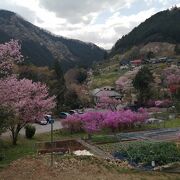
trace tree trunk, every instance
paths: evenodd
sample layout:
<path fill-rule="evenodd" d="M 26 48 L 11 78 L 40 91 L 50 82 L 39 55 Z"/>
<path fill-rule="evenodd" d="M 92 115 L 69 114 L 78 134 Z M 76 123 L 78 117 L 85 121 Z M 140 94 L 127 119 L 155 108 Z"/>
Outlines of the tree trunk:
<path fill-rule="evenodd" d="M 14 134 L 12 139 L 12 143 L 13 145 L 17 145 L 17 141 L 18 135 L 16 134 Z"/>
<path fill-rule="evenodd" d="M 89 132 L 88 134 L 88 140 L 91 140 L 92 138 L 92 136 Z"/>
<path fill-rule="evenodd" d="M 22 128 L 20 124 L 18 124 L 16 128 L 14 126 L 11 131 L 12 133 L 12 143 L 13 145 L 17 145 L 17 141 L 19 133 L 19 132 L 21 129 Z"/>

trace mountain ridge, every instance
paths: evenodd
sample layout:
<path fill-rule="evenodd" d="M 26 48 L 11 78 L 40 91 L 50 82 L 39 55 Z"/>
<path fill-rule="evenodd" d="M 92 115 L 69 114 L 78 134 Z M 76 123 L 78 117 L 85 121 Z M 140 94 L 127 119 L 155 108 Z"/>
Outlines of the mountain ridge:
<path fill-rule="evenodd" d="M 170 10 L 166 10 L 159 12 L 147 19 L 143 22 L 141 23 L 130 32 L 126 35 L 119 39 L 112 48 L 111 51 L 111 56 L 115 55 L 116 54 L 121 54 L 132 48 L 133 46 L 144 45 L 150 42 L 165 42 L 174 43 L 172 44 L 180 43 L 180 26 L 179 22 L 180 16 L 180 8 L 174 7 L 174 8 Z"/>
<path fill-rule="evenodd" d="M 62 66 L 63 70 L 69 69 L 75 66 L 84 66 L 89 67 L 95 62 L 103 60 L 106 54 L 106 50 L 103 49 L 92 43 L 82 41 L 74 39 L 66 38 L 62 36 L 58 36 L 51 33 L 30 23 L 20 16 L 13 12 L 4 10 L 0 10 L 0 43 L 3 43 L 11 39 L 17 39 L 21 41 L 22 47 L 22 51 L 25 57 L 26 62 L 29 62 L 35 65 L 40 66 L 52 66 L 55 59 L 59 60 Z"/>

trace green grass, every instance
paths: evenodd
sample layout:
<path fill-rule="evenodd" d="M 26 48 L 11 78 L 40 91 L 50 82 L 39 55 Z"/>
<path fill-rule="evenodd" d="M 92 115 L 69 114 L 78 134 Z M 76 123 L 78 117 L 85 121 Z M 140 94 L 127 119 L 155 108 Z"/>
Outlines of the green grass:
<path fill-rule="evenodd" d="M 176 118 L 178 119 L 165 121 L 165 128 L 173 128 L 180 127 L 180 118 Z M 163 123 L 162 124 L 163 126 Z"/>
<path fill-rule="evenodd" d="M 111 71 L 106 71 L 102 73 L 99 75 L 93 76 L 92 80 L 91 89 L 97 88 L 100 87 L 110 85 L 108 86 L 113 86 L 115 85 L 115 81 L 127 71 L 125 70 L 117 71 L 109 70 Z"/>
<path fill-rule="evenodd" d="M 163 122 L 159 124 L 149 124 L 143 125 L 140 127 L 133 127 L 135 128 L 127 129 L 123 130 L 123 132 L 134 131 L 140 131 L 153 129 L 166 128 L 175 128 L 180 127 L 180 118 L 175 118 L 177 119 L 170 120 L 166 120 Z M 159 119 L 161 119 L 160 117 Z"/>
<path fill-rule="evenodd" d="M 5 140 L 1 143 L 4 143 L 1 146 L 0 154 L 2 154 L 4 158 L 2 159 L 4 160 L 0 161 L 0 167 L 3 167 L 7 165 L 13 161 L 26 155 L 31 155 L 35 153 L 36 152 L 35 145 L 36 140 L 35 139 L 29 140 L 25 139 L 21 137 L 20 136 L 18 144 L 15 146 L 13 146 L 9 140 Z"/>
<path fill-rule="evenodd" d="M 15 146 L 12 145 L 11 140 L 9 137 L 2 140 L 0 140 L 0 155 L 2 155 L 4 156 L 3 160 L 0 161 L 0 167 L 4 167 L 6 166 L 13 161 L 25 156 L 34 154 L 37 152 L 36 145 L 37 142 L 50 141 L 51 138 L 50 133 L 43 133 L 45 134 L 35 135 L 33 139 L 27 139 L 23 136 L 19 136 L 17 145 Z M 74 138 L 82 137 L 87 136 L 83 133 L 79 133 L 70 135 L 71 134 L 60 131 L 54 131 L 53 138 L 54 136 L 54 141 L 59 140 Z"/>
<path fill-rule="evenodd" d="M 113 143 L 118 141 L 116 137 L 112 135 L 113 136 L 105 135 L 93 135 L 91 141 L 94 143 Z"/>
<path fill-rule="evenodd" d="M 4 157 L 4 159 L 0 161 L 0 167 L 3 167 L 7 165 L 13 161 L 19 158 L 23 157 L 27 155 L 32 155 L 36 153 L 37 151 L 36 146 L 35 146 L 37 142 L 50 141 L 51 138 L 50 133 L 43 133 L 45 134 L 35 135 L 33 139 L 29 140 L 22 136 L 20 136 L 18 140 L 18 144 L 15 146 L 12 145 L 10 138 L 3 139 L 2 143 L 2 145 L 0 140 L 0 152 Z M 171 128 L 180 127 L 180 118 L 177 118 L 179 119 L 164 121 L 166 122 L 159 125 L 150 125 L 142 126 L 141 128 L 137 128 L 131 129 L 131 131 L 140 130 L 145 130 L 157 128 Z M 66 132 L 60 131 L 54 131 L 54 141 L 59 140 L 69 139 L 72 138 L 78 138 L 82 137 L 86 138 L 88 134 L 82 133 L 70 134 Z M 96 134 L 92 136 L 92 142 L 95 143 L 101 143 L 116 142 L 116 138 L 113 136 L 107 136 L 108 132 L 102 132 L 102 134 Z"/>
<path fill-rule="evenodd" d="M 115 82 L 119 76 L 119 73 L 117 72 L 111 72 L 113 73 L 108 73 L 104 74 L 104 73 L 98 76 L 94 76 L 93 81 L 91 86 L 92 90 L 94 88 L 105 86 L 108 85 L 113 86 Z"/>
<path fill-rule="evenodd" d="M 142 127 L 143 130 L 143 128 L 146 129 L 163 128 L 175 128 L 180 127 L 180 118 L 176 118 L 178 119 L 168 120 L 166 120 L 163 122 L 159 124 L 150 124 Z"/>
<path fill-rule="evenodd" d="M 113 59 L 110 61 L 105 62 L 102 64 L 98 66 L 94 69 L 94 72 L 99 72 L 98 74 L 94 74 L 92 78 L 92 83 L 90 87 L 90 89 L 98 88 L 104 86 L 114 86 L 116 80 L 128 70 L 120 70 L 119 67 L 119 58 L 115 58 L 113 61 Z"/>

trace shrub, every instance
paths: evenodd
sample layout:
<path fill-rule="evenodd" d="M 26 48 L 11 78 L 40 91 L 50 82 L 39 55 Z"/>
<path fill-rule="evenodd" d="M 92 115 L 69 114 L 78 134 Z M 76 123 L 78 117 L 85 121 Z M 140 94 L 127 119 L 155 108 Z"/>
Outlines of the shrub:
<path fill-rule="evenodd" d="M 104 118 L 105 114 L 106 113 L 100 112 L 86 112 L 85 114 L 81 115 L 82 123 L 83 123 L 83 127 L 84 131 L 88 133 L 89 134 L 100 131 L 102 128 Z"/>
<path fill-rule="evenodd" d="M 69 116 L 61 122 L 62 125 L 64 129 L 65 129 L 71 133 L 79 132 L 82 131 L 82 126 L 81 117 L 77 114 L 73 114 L 75 115 Z"/>
<path fill-rule="evenodd" d="M 82 68 L 78 70 L 77 79 L 77 80 L 81 85 L 87 78 L 87 71 L 84 69 Z"/>
<path fill-rule="evenodd" d="M 9 109 L 11 108 L 5 108 L 0 106 L 0 136 L 1 134 L 1 133 L 5 132 L 7 129 L 10 123 L 10 119 L 14 118 L 13 117 L 13 112 Z"/>
<path fill-rule="evenodd" d="M 146 104 L 147 107 L 155 107 L 155 100 L 150 99 L 149 101 L 148 99 L 148 102 Z"/>
<path fill-rule="evenodd" d="M 105 128 L 109 129 L 113 132 L 114 132 L 119 129 L 119 127 L 127 126 L 130 127 L 136 123 L 140 124 L 139 123 L 143 124 L 148 117 L 148 114 L 144 109 L 140 108 L 138 112 L 134 112 L 130 110 L 115 111 L 97 112 L 87 112 L 83 114 L 68 116 L 65 120 L 62 121 L 62 124 L 63 128 L 71 132 L 71 133 L 76 132 L 82 131 L 82 130 L 90 134 L 103 130 Z"/>
<path fill-rule="evenodd" d="M 5 159 L 5 155 L 3 150 L 4 150 L 6 146 L 5 146 L 4 142 L 0 139 L 0 161 L 4 160 Z"/>
<path fill-rule="evenodd" d="M 31 139 L 32 139 L 32 138 L 35 134 L 36 128 L 34 126 L 30 125 L 26 125 L 25 130 L 25 132 L 26 138 Z"/>
<path fill-rule="evenodd" d="M 134 143 L 130 143 L 126 148 L 122 148 L 117 152 L 114 153 L 114 156 L 118 158 L 122 158 L 123 157 L 129 160 L 130 161 L 137 163 L 142 163 L 145 165 L 151 165 L 151 161 L 155 161 L 156 165 L 163 165 L 169 163 L 180 161 L 180 149 L 178 148 L 177 147 L 175 143 L 167 142 L 132 142 Z"/>

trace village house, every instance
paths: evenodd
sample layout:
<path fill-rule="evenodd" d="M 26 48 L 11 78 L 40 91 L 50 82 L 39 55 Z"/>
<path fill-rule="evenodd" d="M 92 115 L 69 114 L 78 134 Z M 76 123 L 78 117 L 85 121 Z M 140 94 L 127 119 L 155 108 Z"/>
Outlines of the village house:
<path fill-rule="evenodd" d="M 131 65 L 137 67 L 135 66 L 140 66 L 142 64 L 142 60 L 141 59 L 137 59 L 132 61 L 131 60 Z"/>
<path fill-rule="evenodd" d="M 94 89 L 92 92 L 92 95 L 94 99 L 94 102 L 97 103 L 99 102 L 100 98 L 105 96 L 108 97 L 115 99 L 117 99 L 117 100 L 122 98 L 122 94 L 121 96 L 118 92 L 116 92 L 114 87 L 109 86 L 105 86 L 103 87 Z"/>
<path fill-rule="evenodd" d="M 128 66 L 130 61 L 129 59 L 122 59 L 119 64 L 121 66 Z"/>

